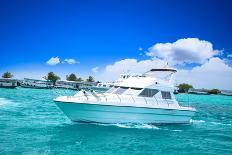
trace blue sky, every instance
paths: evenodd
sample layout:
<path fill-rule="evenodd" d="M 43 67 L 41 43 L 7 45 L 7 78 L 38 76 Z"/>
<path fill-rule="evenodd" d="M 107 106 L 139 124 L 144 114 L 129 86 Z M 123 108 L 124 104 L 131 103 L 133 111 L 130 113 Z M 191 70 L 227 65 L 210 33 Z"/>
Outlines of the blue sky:
<path fill-rule="evenodd" d="M 182 38 L 197 38 L 208 41 L 213 44 L 213 49 L 224 50 L 218 57 L 221 59 L 227 58 L 227 63 L 230 64 L 230 54 L 232 50 L 232 28 L 232 1 L 192 0 L 187 1 L 179 0 L 160 1 L 156 0 L 83 0 L 80 1 L 76 0 L 40 0 L 36 1 L 26 0 L 0 0 L 0 72 L 8 71 L 15 72 L 16 76 L 20 72 L 27 75 L 39 73 L 41 70 L 45 71 L 66 72 L 64 73 L 74 72 L 80 75 L 85 76 L 91 73 L 92 68 L 97 67 L 103 70 L 107 66 L 121 60 L 130 58 L 139 61 L 151 59 L 146 53 L 150 47 L 158 43 L 172 43 Z M 65 59 L 74 59 L 80 63 L 73 64 L 61 63 L 57 65 L 50 66 L 46 64 L 49 58 L 58 56 L 62 61 Z M 181 67 L 190 68 L 200 64 L 194 63 L 187 63 Z"/>

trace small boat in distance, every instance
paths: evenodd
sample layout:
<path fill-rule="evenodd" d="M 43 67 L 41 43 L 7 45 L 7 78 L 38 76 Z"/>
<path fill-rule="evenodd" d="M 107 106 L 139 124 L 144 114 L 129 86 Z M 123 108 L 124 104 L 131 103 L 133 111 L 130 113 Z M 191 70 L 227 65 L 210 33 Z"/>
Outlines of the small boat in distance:
<path fill-rule="evenodd" d="M 152 69 L 145 73 L 140 76 L 131 76 L 125 79 L 120 82 L 113 85 L 109 90 L 104 93 L 100 93 L 93 91 L 88 92 L 83 90 L 78 92 L 73 96 L 61 96 L 54 99 L 55 102 L 60 109 L 73 121 L 79 122 L 112 123 L 152 123 L 189 123 L 196 110 L 194 108 L 187 106 L 182 106 L 178 104 L 173 93 L 174 91 L 174 75 L 177 70 L 169 68 L 165 68 L 163 69 Z"/>

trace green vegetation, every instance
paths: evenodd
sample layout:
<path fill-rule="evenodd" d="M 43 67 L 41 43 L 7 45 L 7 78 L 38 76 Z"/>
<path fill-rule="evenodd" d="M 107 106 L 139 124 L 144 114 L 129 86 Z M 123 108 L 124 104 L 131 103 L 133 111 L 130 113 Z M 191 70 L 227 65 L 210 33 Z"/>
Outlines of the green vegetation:
<path fill-rule="evenodd" d="M 78 80 L 75 74 L 74 73 L 70 73 L 72 74 L 66 76 L 66 80 L 69 81 L 77 81 Z"/>
<path fill-rule="evenodd" d="M 5 72 L 2 76 L 2 78 L 12 78 L 14 76 L 9 72 Z"/>
<path fill-rule="evenodd" d="M 221 91 L 217 89 L 212 89 L 207 91 L 209 92 L 207 93 L 212 94 L 217 94 L 221 93 Z"/>
<path fill-rule="evenodd" d="M 84 81 L 80 76 L 79 79 L 78 77 L 76 81 L 80 82 Z"/>
<path fill-rule="evenodd" d="M 181 84 L 180 83 L 177 87 L 180 89 L 178 91 L 181 93 L 187 93 L 190 88 L 193 88 L 193 86 L 185 83 Z"/>
<path fill-rule="evenodd" d="M 192 88 L 193 88 L 193 86 L 189 84 L 183 83 L 184 84 L 179 84 L 177 87 L 179 88 L 178 92 L 183 93 L 188 93 L 189 89 Z M 220 90 L 216 89 L 209 89 L 211 90 L 203 89 L 202 87 L 201 91 L 204 91 L 208 93 L 209 94 L 219 94 L 222 92 Z"/>
<path fill-rule="evenodd" d="M 53 82 L 53 85 L 55 85 L 56 81 L 61 79 L 60 78 L 60 77 L 56 75 L 52 72 L 50 72 L 46 75 L 48 76 L 43 77 L 47 80 L 49 80 Z"/>
<path fill-rule="evenodd" d="M 94 82 L 94 78 L 91 76 L 90 76 L 85 80 L 88 82 Z"/>

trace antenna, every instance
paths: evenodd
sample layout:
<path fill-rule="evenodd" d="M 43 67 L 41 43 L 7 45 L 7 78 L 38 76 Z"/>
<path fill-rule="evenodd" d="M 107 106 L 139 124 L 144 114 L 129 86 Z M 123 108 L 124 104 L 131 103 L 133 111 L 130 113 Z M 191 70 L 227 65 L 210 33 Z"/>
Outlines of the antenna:
<path fill-rule="evenodd" d="M 164 68 L 168 68 L 168 61 L 165 66 L 164 67 Z"/>

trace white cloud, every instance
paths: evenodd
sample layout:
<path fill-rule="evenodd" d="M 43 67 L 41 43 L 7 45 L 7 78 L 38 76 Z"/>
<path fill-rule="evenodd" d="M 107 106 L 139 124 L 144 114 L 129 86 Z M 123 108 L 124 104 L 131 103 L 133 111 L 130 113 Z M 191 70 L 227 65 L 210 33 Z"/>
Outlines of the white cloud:
<path fill-rule="evenodd" d="M 144 49 L 140 47 L 139 46 L 138 50 L 141 51 Z"/>
<path fill-rule="evenodd" d="M 74 59 L 70 58 L 71 59 L 66 59 L 62 62 L 64 63 L 71 64 L 75 64 L 80 63 Z"/>
<path fill-rule="evenodd" d="M 66 64 L 64 63 L 71 64 L 77 64 L 81 63 L 72 58 L 68 59 L 69 58 L 64 59 L 64 61 L 60 61 L 62 60 L 57 56 L 58 57 L 52 57 L 45 63 L 49 65 L 53 65 L 53 66 L 58 64 L 61 63 Z"/>
<path fill-rule="evenodd" d="M 147 53 L 146 53 L 148 56 L 155 57 L 166 60 L 167 61 L 171 64 L 176 65 L 174 64 L 194 63 L 202 64 L 206 62 L 207 60 L 220 53 L 220 51 L 218 50 L 214 50 L 211 42 L 203 40 L 199 40 L 198 38 L 188 38 L 184 39 L 180 39 L 173 43 L 158 43 L 149 48 Z"/>
<path fill-rule="evenodd" d="M 230 54 L 226 56 L 229 58 L 232 58 L 232 54 Z"/>
<path fill-rule="evenodd" d="M 224 60 L 223 60 L 217 57 L 215 57 L 206 61 L 205 63 L 190 70 L 178 70 L 176 77 L 176 80 L 177 84 L 182 83 L 188 83 L 192 84 L 195 88 L 210 88 L 227 89 L 231 89 L 232 87 L 232 68 L 225 64 Z M 119 76 L 120 74 L 129 72 L 132 73 L 143 73 L 151 69 L 152 68 L 163 68 L 166 64 L 165 60 L 157 59 L 145 60 L 139 61 L 135 59 L 125 59 L 116 62 L 110 65 L 107 65 L 102 73 L 97 74 L 97 78 L 103 81 L 111 81 L 116 80 Z"/>
<path fill-rule="evenodd" d="M 176 77 L 177 83 L 184 83 L 182 82 L 190 83 L 194 86 L 198 88 L 212 88 L 227 89 L 231 89 L 232 87 L 232 68 L 227 65 L 222 59 L 216 57 L 208 60 L 207 62 L 200 66 L 194 67 L 193 69 L 189 70 L 179 70 L 177 73 L 177 79 Z"/>
<path fill-rule="evenodd" d="M 94 73 L 97 73 L 99 69 L 99 67 L 95 67 L 90 70 Z"/>
<path fill-rule="evenodd" d="M 46 64 L 51 65 L 56 65 L 60 63 L 60 59 L 57 55 L 57 57 L 51 57 L 46 63 Z"/>

